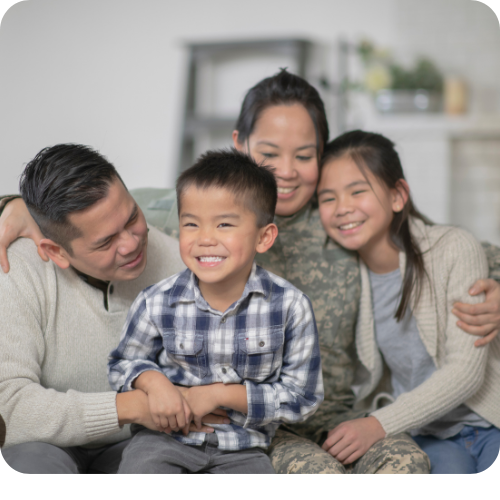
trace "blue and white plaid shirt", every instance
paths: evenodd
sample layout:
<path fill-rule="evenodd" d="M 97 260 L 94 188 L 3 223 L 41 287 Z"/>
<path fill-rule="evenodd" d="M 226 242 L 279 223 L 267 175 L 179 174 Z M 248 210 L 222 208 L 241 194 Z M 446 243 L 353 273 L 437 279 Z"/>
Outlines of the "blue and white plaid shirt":
<path fill-rule="evenodd" d="M 201 294 L 195 275 L 188 269 L 142 291 L 130 309 L 119 346 L 109 355 L 108 372 L 110 383 L 114 390 L 131 391 L 133 382 L 143 371 L 154 370 L 164 374 L 172 383 L 188 387 L 211 384 L 216 382 L 245 384 L 247 392 L 248 415 L 232 410 L 227 411 L 232 423 L 213 425 L 219 441 L 219 449 L 238 450 L 254 447 L 267 448 L 280 422 L 301 422 L 315 412 L 324 398 L 317 330 L 311 304 L 307 296 L 286 281 L 258 267 L 254 264 L 241 298 L 223 313 L 210 307 Z M 205 438 L 205 433 L 191 431 L 187 437 L 178 432 L 171 435 L 185 444 L 201 445 Z"/>

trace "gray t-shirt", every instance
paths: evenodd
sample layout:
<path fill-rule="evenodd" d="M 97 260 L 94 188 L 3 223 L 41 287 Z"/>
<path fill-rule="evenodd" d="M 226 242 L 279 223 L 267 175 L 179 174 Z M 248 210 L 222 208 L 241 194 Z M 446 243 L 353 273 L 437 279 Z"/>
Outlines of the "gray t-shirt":
<path fill-rule="evenodd" d="M 386 274 L 376 274 L 369 271 L 372 299 L 375 334 L 377 345 L 390 371 L 394 398 L 405 392 L 409 392 L 421 384 L 433 374 L 436 368 L 420 337 L 415 318 L 408 308 L 402 321 L 398 322 L 394 317 L 401 297 L 402 279 L 399 269 Z M 463 404 L 422 428 L 410 430 L 412 435 L 421 435 L 431 434 L 441 439 L 445 439 L 455 435 L 462 430 L 465 425 L 480 427 L 488 427 L 492 425 Z"/>

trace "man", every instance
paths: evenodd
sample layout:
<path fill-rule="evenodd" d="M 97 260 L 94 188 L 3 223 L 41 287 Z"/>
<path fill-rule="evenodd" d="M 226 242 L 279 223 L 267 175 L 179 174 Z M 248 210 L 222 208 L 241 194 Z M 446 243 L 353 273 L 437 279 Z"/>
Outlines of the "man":
<path fill-rule="evenodd" d="M 130 305 L 142 289 L 183 269 L 178 250 L 178 242 L 153 228 L 149 230 L 141 210 L 127 190 L 114 167 L 98 153 L 85 146 L 65 144 L 43 149 L 26 167 L 20 182 L 21 195 L 45 237 L 38 244 L 50 258 L 49 262 L 41 261 L 33 241 L 23 238 L 16 241 L 9 250 L 10 270 L 8 274 L 0 273 L 0 315 L 2 322 L 0 341 L 0 412 L 5 420 L 7 431 L 5 447 L 2 451 L 5 460 L 15 470 L 27 473 L 49 473 L 116 472 L 124 448 L 130 435 L 127 423 L 137 423 L 156 430 L 148 409 L 146 394 L 138 390 L 121 394 L 111 391 L 108 384 L 106 369 L 108 354 L 117 344 Z"/>

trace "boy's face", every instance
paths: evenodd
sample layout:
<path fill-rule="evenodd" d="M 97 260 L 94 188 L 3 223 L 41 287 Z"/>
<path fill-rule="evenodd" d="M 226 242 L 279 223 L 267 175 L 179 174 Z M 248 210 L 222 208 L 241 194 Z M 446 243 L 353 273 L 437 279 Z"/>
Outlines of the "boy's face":
<path fill-rule="evenodd" d="M 185 264 L 198 278 L 203 292 L 202 285 L 214 285 L 232 288 L 242 288 L 248 279 L 256 252 L 266 251 L 272 244 L 266 247 L 265 237 L 266 229 L 273 224 L 258 229 L 256 222 L 256 215 L 241 203 L 236 203 L 235 196 L 224 188 L 212 188 L 200 189 L 192 185 L 187 188 L 182 195 L 180 206 L 180 232 L 179 236 L 181 257 Z"/>

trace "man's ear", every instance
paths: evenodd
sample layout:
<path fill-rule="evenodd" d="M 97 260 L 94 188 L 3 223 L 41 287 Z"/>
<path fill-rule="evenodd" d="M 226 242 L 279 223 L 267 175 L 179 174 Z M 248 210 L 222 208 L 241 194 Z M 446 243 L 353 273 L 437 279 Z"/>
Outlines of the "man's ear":
<path fill-rule="evenodd" d="M 235 130 L 232 133 L 233 144 L 236 150 L 241 151 L 239 152 L 247 153 L 247 152 L 244 145 L 238 142 L 239 135 L 239 131 Z"/>
<path fill-rule="evenodd" d="M 257 253 L 264 253 L 271 248 L 278 234 L 278 230 L 277 226 L 273 223 L 267 225 L 260 230 L 260 238 L 256 249 Z"/>
<path fill-rule="evenodd" d="M 44 238 L 40 240 L 39 245 L 50 259 L 59 267 L 62 269 L 66 269 L 71 265 L 67 257 L 68 256 L 67 252 L 61 247 L 62 246 L 49 239 Z"/>

